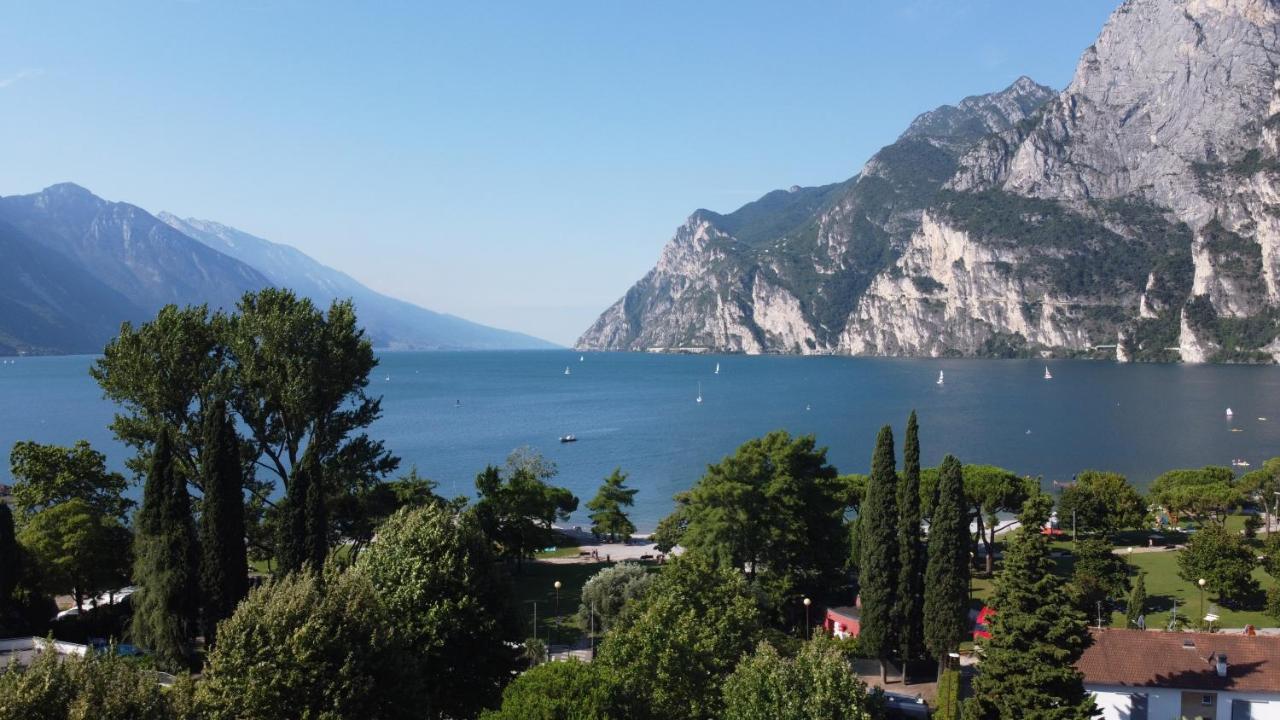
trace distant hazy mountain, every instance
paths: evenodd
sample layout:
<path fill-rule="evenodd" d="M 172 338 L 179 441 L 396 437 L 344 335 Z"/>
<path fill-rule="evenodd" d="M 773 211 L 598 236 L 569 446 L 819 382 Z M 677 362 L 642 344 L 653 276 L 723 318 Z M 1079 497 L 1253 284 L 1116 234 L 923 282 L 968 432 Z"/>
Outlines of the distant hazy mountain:
<path fill-rule="evenodd" d="M 484 326 L 450 315 L 439 313 L 375 292 L 344 273 L 319 263 L 293 247 L 269 241 L 216 222 L 191 218 L 184 219 L 163 211 L 158 218 L 180 232 L 259 270 L 275 285 L 290 288 L 316 302 L 326 305 L 335 298 L 353 298 L 359 317 L 376 346 L 394 349 L 539 349 L 556 347 L 550 343 L 530 336 Z"/>
<path fill-rule="evenodd" d="M 295 249 L 263 240 L 217 223 L 179 219 L 167 213 L 162 220 L 131 204 L 105 201 L 80 186 L 64 182 L 31 195 L 0 197 L 0 355 L 99 353 L 124 321 L 145 322 L 166 304 L 207 304 L 215 308 L 232 308 L 245 292 L 272 286 L 287 287 L 326 306 L 333 298 L 353 298 L 360 318 L 376 347 L 399 349 L 523 349 L 555 347 L 549 343 L 524 335 L 495 329 L 427 310 L 374 292 L 344 274 L 320 264 Z"/>

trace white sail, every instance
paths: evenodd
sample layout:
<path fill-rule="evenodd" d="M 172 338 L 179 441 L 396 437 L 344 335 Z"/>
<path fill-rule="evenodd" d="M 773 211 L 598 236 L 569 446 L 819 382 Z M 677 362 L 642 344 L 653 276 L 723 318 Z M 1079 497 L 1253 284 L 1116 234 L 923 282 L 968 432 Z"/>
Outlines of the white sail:
<path fill-rule="evenodd" d="M 698 391 L 696 399 L 696 403 L 702 403 L 703 401 L 700 382 L 698 384 Z"/>

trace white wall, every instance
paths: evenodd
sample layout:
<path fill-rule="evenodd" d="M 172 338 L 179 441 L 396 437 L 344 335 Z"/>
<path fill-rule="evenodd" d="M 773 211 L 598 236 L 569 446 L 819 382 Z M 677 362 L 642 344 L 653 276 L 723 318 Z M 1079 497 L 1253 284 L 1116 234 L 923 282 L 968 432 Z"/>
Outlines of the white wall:
<path fill-rule="evenodd" d="M 1086 689 L 1094 693 L 1096 703 L 1103 714 L 1103 720 L 1130 720 L 1130 694 L 1144 691 L 1148 699 L 1148 720 L 1177 720 L 1181 717 L 1181 704 L 1182 690 L 1162 688 L 1149 689 L 1086 684 Z M 1231 720 L 1232 700 L 1245 700 L 1265 704 L 1252 707 L 1252 720 L 1280 720 L 1280 688 L 1274 693 L 1253 693 L 1217 692 L 1216 716 L 1218 720 Z"/>

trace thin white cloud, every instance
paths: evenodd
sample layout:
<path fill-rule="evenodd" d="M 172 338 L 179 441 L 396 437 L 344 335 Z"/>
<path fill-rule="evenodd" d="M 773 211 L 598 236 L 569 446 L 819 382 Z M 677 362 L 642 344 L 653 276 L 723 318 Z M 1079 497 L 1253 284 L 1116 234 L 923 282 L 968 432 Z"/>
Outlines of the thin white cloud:
<path fill-rule="evenodd" d="M 24 69 L 6 77 L 0 77 L 0 90 L 5 89 L 21 81 L 39 76 L 44 72 L 39 69 Z"/>

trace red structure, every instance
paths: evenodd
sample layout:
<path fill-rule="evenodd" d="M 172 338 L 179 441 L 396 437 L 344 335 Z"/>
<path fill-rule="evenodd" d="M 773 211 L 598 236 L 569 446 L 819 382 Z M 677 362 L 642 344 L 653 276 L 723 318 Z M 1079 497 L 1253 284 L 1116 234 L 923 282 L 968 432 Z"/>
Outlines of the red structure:
<path fill-rule="evenodd" d="M 858 636 L 860 629 L 860 608 L 848 606 L 827 608 L 825 616 L 823 626 L 827 634 L 841 638 Z"/>
<path fill-rule="evenodd" d="M 972 633 L 974 641 L 991 638 L 990 628 L 990 624 L 995 615 L 995 611 L 991 608 L 984 605 L 972 620 L 973 624 Z"/>

